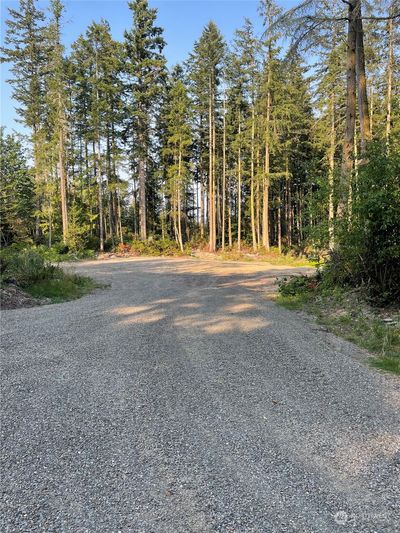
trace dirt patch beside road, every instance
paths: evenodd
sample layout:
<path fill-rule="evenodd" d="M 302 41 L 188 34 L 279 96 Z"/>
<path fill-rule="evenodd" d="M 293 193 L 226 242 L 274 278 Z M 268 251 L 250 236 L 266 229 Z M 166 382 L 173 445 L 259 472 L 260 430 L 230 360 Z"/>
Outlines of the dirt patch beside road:
<path fill-rule="evenodd" d="M 48 299 L 40 299 L 34 298 L 15 285 L 10 284 L 0 288 L 0 309 L 2 310 L 17 309 L 21 308 L 32 307 L 49 303 Z"/>

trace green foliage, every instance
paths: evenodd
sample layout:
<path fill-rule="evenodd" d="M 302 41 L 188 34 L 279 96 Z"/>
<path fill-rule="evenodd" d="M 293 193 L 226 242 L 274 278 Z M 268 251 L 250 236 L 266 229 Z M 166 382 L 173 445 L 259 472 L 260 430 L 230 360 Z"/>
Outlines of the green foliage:
<path fill-rule="evenodd" d="M 85 215 L 82 208 L 76 204 L 73 204 L 69 210 L 68 244 L 68 249 L 81 255 L 85 248 L 89 248 L 87 240 L 88 235 L 92 225 L 85 219 Z"/>
<path fill-rule="evenodd" d="M 6 46 L 2 50 L 2 60 L 12 63 L 10 70 L 13 76 L 10 82 L 13 87 L 13 97 L 19 104 L 17 111 L 27 126 L 34 129 L 38 128 L 43 118 L 44 106 L 44 90 L 43 79 L 46 71 L 45 67 L 47 52 L 47 43 L 45 29 L 45 17 L 44 12 L 37 8 L 35 0 L 19 0 L 18 9 L 8 9 L 10 17 L 7 21 L 7 28 L 4 41 Z"/>
<path fill-rule="evenodd" d="M 3 248 L 0 252 L 1 271 L 4 272 L 6 265 L 15 258 L 18 262 L 18 255 L 26 255 L 39 256 L 46 264 L 76 261 L 82 259 L 91 259 L 96 257 L 96 253 L 92 250 L 85 249 L 78 251 L 71 251 L 67 244 L 60 243 L 56 243 L 51 247 L 42 244 L 38 245 L 27 244 L 23 242 L 19 242 Z"/>
<path fill-rule="evenodd" d="M 45 253 L 45 247 L 23 249 L 18 245 L 14 245 L 2 250 L 0 254 L 0 266 L 1 282 L 5 284 L 14 283 L 36 298 L 49 298 L 53 303 L 78 298 L 90 292 L 95 288 L 101 286 L 90 278 L 66 273 L 59 267 L 50 262 L 54 257 L 58 257 L 56 247 L 52 249 L 51 253 Z M 58 245 L 58 252 L 68 257 L 68 248 Z"/>
<path fill-rule="evenodd" d="M 179 189 L 183 194 L 183 188 L 187 184 L 188 172 L 188 149 L 192 142 L 190 121 L 191 117 L 191 102 L 188 96 L 186 88 L 182 81 L 178 79 L 177 81 L 171 80 L 171 86 L 169 91 L 165 117 L 166 131 L 167 136 L 163 152 L 167 159 L 167 177 L 168 175 L 167 190 L 171 196 Z"/>
<path fill-rule="evenodd" d="M 374 358 L 370 361 L 371 366 L 378 368 L 382 370 L 400 375 L 400 357 L 382 356 L 384 357 Z"/>
<path fill-rule="evenodd" d="M 147 0 L 136 0 L 127 2 L 133 16 L 133 26 L 131 30 L 125 32 L 125 53 L 126 67 L 131 79 L 131 87 L 133 99 L 133 105 L 131 109 L 135 120 L 142 128 L 150 119 L 149 113 L 160 94 L 160 85 L 165 75 L 165 58 L 162 53 L 165 43 L 163 36 L 163 29 L 155 24 L 157 16 L 157 9 L 149 7 Z M 140 135 L 148 136 L 146 131 L 138 131 Z M 143 146 L 137 150 L 145 150 Z"/>
<path fill-rule="evenodd" d="M 278 281 L 278 288 L 279 294 L 277 300 L 282 306 L 288 309 L 294 310 L 303 308 L 303 306 L 309 302 L 316 285 L 316 279 L 305 276 L 293 276 L 289 278 L 285 277 Z"/>
<path fill-rule="evenodd" d="M 119 244 L 116 248 L 116 252 L 119 253 L 135 255 L 164 256 L 176 256 L 189 255 L 191 251 L 190 246 L 186 243 L 182 252 L 179 245 L 176 241 L 167 238 L 163 239 L 150 238 L 146 241 L 136 240 L 131 241 L 129 244 Z"/>
<path fill-rule="evenodd" d="M 400 153 L 388 155 L 386 147 L 379 143 L 375 143 L 370 146 L 367 156 L 367 163 L 360 167 L 356 194 L 353 203 L 353 213 L 350 223 L 343 224 L 338 236 L 338 246 L 323 270 L 323 276 L 328 284 L 344 286 L 364 287 L 370 297 L 379 303 L 399 302 L 400 296 Z"/>
<path fill-rule="evenodd" d="M 253 261 L 260 262 L 264 262 L 273 265 L 311 266 L 315 266 L 315 262 L 304 256 L 296 255 L 292 253 L 280 253 L 277 248 L 271 247 L 268 252 L 262 247 L 256 254 L 250 246 L 243 246 L 240 252 L 237 251 L 235 244 L 232 249 L 227 248 L 223 251 L 219 251 L 216 258 L 231 261 L 244 261 L 249 262 Z"/>
<path fill-rule="evenodd" d="M 35 283 L 50 280 L 60 276 L 62 270 L 43 258 L 40 254 L 32 250 L 12 251 L 3 251 L 1 255 L 2 282 L 12 282 L 23 288 L 25 288 Z"/>
<path fill-rule="evenodd" d="M 29 294 L 36 298 L 48 298 L 54 303 L 80 298 L 86 294 L 90 293 L 93 289 L 102 287 L 90 278 L 76 275 L 63 273 L 63 274 L 56 277 L 35 282 L 26 289 Z"/>
<path fill-rule="evenodd" d="M 306 276 L 294 276 L 290 278 L 284 278 L 278 282 L 279 292 L 284 296 L 295 296 L 299 294 L 303 294 L 313 288 L 315 284 L 314 284 L 313 280 Z"/>
<path fill-rule="evenodd" d="M 192 105 L 185 85 L 181 79 L 174 79 L 174 74 L 172 74 L 168 93 L 164 119 L 165 125 L 165 137 L 162 151 L 166 176 L 165 191 L 168 196 L 170 205 L 170 214 L 175 236 L 183 250 L 182 213 L 184 212 L 183 202 L 190 178 L 189 163 L 189 148 L 192 143 L 191 121 L 192 117 L 191 109 Z M 179 71 L 175 73 L 179 75 Z"/>
<path fill-rule="evenodd" d="M 4 128 L 0 128 L 0 175 L 1 179 L 0 202 L 0 228 L 1 244 L 6 245 L 16 240 L 26 240 L 30 238 L 33 230 L 34 198 L 35 191 L 31 172 L 28 166 L 21 141 L 15 134 L 7 135 L 4 134 Z"/>
<path fill-rule="evenodd" d="M 366 287 L 371 297 L 384 303 L 399 298 L 398 185 L 399 110 L 398 27 L 386 20 L 370 18 L 364 29 L 373 138 L 390 140 L 390 158 L 386 154 L 386 146 L 371 146 L 367 166 L 362 163 L 360 135 L 356 140 L 358 175 L 348 176 L 341 171 L 346 107 L 346 23 L 334 6 L 306 2 L 284 14 L 274 0 L 262 0 L 259 8 L 263 29 L 258 36 L 254 22 L 246 19 L 229 46 L 214 21 L 207 23 L 186 63 L 167 70 L 163 29 L 157 24 L 157 11 L 145 0 L 132 0 L 128 4 L 133 21 L 122 42 L 116 41 L 108 21 L 93 22 L 69 48 L 63 45 L 64 8 L 61 0 L 51 0 L 48 10 L 39 9 L 39 0 L 19 0 L 17 7 L 9 9 L 1 60 L 10 63 L 10 81 L 20 118 L 30 132 L 31 153 L 24 153 L 18 137 L 1 135 L 1 240 L 4 245 L 18 241 L 48 244 L 40 253 L 55 260 L 85 254 L 85 248 L 110 250 L 123 234 L 174 236 L 181 246 L 198 234 L 212 249 L 234 243 L 248 244 L 265 259 L 259 243 L 266 243 L 266 226 L 271 244 L 288 253 L 326 255 L 327 249 L 336 248 L 323 276 L 330 285 Z M 303 55 L 302 42 L 313 46 L 313 67 Z M 59 255 L 52 245 L 63 238 L 70 251 Z M 282 36 L 291 34 L 293 46 L 285 58 Z M 292 262 L 291 255 L 273 256 L 273 264 Z M 371 14 L 393 9 L 378 2 Z M 248 259 L 228 249 L 227 258 Z M 360 113 L 356 113 L 356 133 L 360 133 Z M 322 22 L 314 29 L 312 20 L 316 16 Z"/>
<path fill-rule="evenodd" d="M 282 306 L 292 310 L 304 310 L 315 315 L 319 323 L 327 327 L 331 332 L 344 338 L 367 350 L 376 356 L 369 360 L 372 366 L 396 373 L 400 373 L 400 327 L 396 323 L 400 318 L 398 311 L 392 310 L 394 317 L 393 323 L 385 323 L 377 310 L 370 307 L 359 292 L 354 292 L 329 285 L 329 280 L 320 274 L 313 277 L 300 276 L 282 279 L 278 284 L 279 290 L 277 301 Z"/>
<path fill-rule="evenodd" d="M 215 89 L 220 80 L 222 63 L 226 49 L 225 41 L 217 25 L 211 20 L 204 28 L 199 40 L 195 43 L 193 51 L 189 58 L 190 76 L 192 84 L 192 89 L 196 104 L 199 108 L 200 113 L 207 114 L 210 96 L 215 99 L 216 95 Z M 215 94 L 210 95 L 210 91 Z"/>
<path fill-rule="evenodd" d="M 78 250 L 70 249 L 69 246 L 62 243 L 56 243 L 51 247 L 44 245 L 37 245 L 32 247 L 32 249 L 43 257 L 44 259 L 53 263 L 57 263 L 69 261 L 74 261 L 82 259 L 88 259 L 95 258 L 96 254 L 94 250 L 88 249 L 82 249 Z"/>

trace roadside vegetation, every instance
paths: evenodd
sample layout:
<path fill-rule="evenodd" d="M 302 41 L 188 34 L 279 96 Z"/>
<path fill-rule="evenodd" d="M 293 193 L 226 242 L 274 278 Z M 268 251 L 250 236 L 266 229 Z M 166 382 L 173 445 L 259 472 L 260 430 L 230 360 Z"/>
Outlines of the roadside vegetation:
<path fill-rule="evenodd" d="M 66 272 L 59 266 L 48 260 L 35 249 L 16 249 L 11 247 L 0 251 L 0 288 L 8 294 L 7 288 L 13 287 L 16 297 L 21 290 L 23 295 L 28 294 L 40 303 L 40 300 L 49 303 L 56 303 L 78 298 L 101 286 L 90 278 Z"/>
<path fill-rule="evenodd" d="M 286 250 L 286 253 L 280 252 L 278 248 L 271 247 L 268 251 L 262 247 L 256 251 L 249 245 L 242 246 L 240 251 L 237 250 L 236 242 L 232 247 L 227 247 L 214 253 L 209 253 L 208 248 L 208 243 L 203 239 L 193 239 L 192 241 L 186 242 L 182 250 L 178 242 L 168 238 L 151 238 L 145 241 L 133 238 L 127 242 L 116 246 L 109 251 L 106 257 L 115 256 L 119 257 L 144 256 L 195 257 L 203 259 L 213 259 L 221 261 L 228 261 L 265 262 L 274 265 L 303 266 L 316 266 L 317 262 L 316 257 L 297 254 L 290 250 Z"/>
<path fill-rule="evenodd" d="M 191 247 L 187 242 L 182 250 L 177 242 L 168 238 L 151 238 L 145 241 L 142 241 L 136 238 L 132 238 L 127 242 L 118 244 L 117 246 L 112 249 L 112 253 L 121 256 L 186 256 L 192 253 Z"/>
<path fill-rule="evenodd" d="M 394 307 L 377 308 L 369 303 L 364 292 L 358 290 L 329 285 L 323 280 L 323 276 L 319 275 L 312 277 L 303 276 L 282 279 L 279 283 L 279 292 L 276 302 L 290 310 L 302 310 L 315 316 L 318 323 L 324 326 L 331 332 L 369 351 L 373 356 L 370 360 L 371 365 L 384 370 L 400 374 L 400 311 Z"/>
<path fill-rule="evenodd" d="M 400 210 L 400 154 L 389 156 L 382 153 L 378 146 L 372 146 L 369 153 L 369 160 L 360 170 L 357 197 L 354 202 L 351 223 L 344 224 L 337 230 L 338 240 L 325 263 L 314 277 L 300 277 L 282 280 L 279 284 L 278 302 L 290 309 L 303 309 L 316 315 L 319 321 L 332 331 L 361 346 L 377 356 L 371 361 L 374 366 L 400 374 Z"/>
<path fill-rule="evenodd" d="M 286 12 L 276 1 L 260 0 L 258 20 L 245 19 L 229 43 L 212 20 L 198 34 L 188 57 L 170 69 L 163 27 L 159 26 L 157 11 L 147 0 L 131 0 L 123 39 L 116 40 L 110 23 L 99 15 L 72 43 L 64 29 L 69 16 L 61 0 L 52 0 L 46 10 L 37 0 L 20 0 L 6 15 L 2 59 L 8 66 L 13 104 L 27 136 L 0 129 L 0 164 L 2 184 L 0 195 L 0 241 L 3 246 L 26 241 L 52 249 L 68 247 L 60 256 L 85 254 L 85 250 L 103 253 L 129 252 L 150 255 L 184 255 L 193 251 L 199 241 L 218 258 L 251 260 L 251 256 L 277 264 L 302 262 L 304 256 L 317 255 L 334 246 L 343 220 L 351 219 L 361 180 L 357 179 L 365 162 L 369 143 L 379 140 L 382 154 L 399 152 L 399 111 L 398 28 L 394 3 L 333 0 L 329 5 L 304 1 Z M 362 24 L 362 16 L 368 17 L 368 24 Z M 381 187 L 379 174 L 374 186 Z"/>
<path fill-rule="evenodd" d="M 123 40 L 115 40 L 111 26 L 105 19 L 91 23 L 75 41 L 63 43 L 66 14 L 62 0 L 53 0 L 45 12 L 37 0 L 22 0 L 7 12 L 2 60 L 8 64 L 14 107 L 27 132 L 26 137 L 0 129 L 0 242 L 4 249 L 4 278 L 35 294 L 56 299 L 74 297 L 90 290 L 90 282 L 66 275 L 55 263 L 97 256 L 200 256 L 231 261 L 264 261 L 273 265 L 313 266 L 317 260 L 322 265 L 318 278 L 282 283 L 280 297 L 288 306 L 298 306 L 305 298 L 310 308 L 321 299 L 343 302 L 343 291 L 358 295 L 352 300 L 349 329 L 357 330 L 364 307 L 392 309 L 400 300 L 400 108 L 399 31 L 397 2 L 353 0 L 327 3 L 303 2 L 286 11 L 272 0 L 260 0 L 258 22 L 246 19 L 229 44 L 216 24 L 210 21 L 199 34 L 188 57 L 169 69 L 163 28 L 158 25 L 157 12 L 146 0 L 128 1 L 130 15 Z M 381 340 L 389 358 L 394 341 Z M 374 321 L 371 330 L 381 331 Z"/>
<path fill-rule="evenodd" d="M 264 248 L 261 248 L 255 252 L 250 246 L 248 247 L 244 246 L 239 253 L 234 247 L 220 251 L 216 254 L 216 258 L 223 261 L 244 261 L 253 262 L 251 261 L 264 262 L 272 265 L 293 266 L 299 266 L 312 267 L 317 265 L 317 258 L 313 255 L 298 254 L 293 250 L 279 251 L 278 247 L 270 247 L 268 251 Z"/>

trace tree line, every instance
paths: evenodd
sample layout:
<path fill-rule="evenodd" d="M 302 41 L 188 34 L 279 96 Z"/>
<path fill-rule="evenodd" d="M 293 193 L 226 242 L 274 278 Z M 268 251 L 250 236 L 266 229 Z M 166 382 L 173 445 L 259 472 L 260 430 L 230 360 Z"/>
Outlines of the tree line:
<path fill-rule="evenodd" d="M 13 92 L 19 118 L 29 131 L 28 144 L 16 134 L 1 130 L 1 239 L 3 244 L 26 239 L 50 245 L 60 241 L 72 248 L 108 249 L 131 238 L 173 238 L 182 250 L 186 241 L 207 242 L 210 252 L 226 248 L 269 250 L 271 246 L 284 250 L 334 249 L 341 224 L 350 225 L 359 188 L 360 170 L 368 159 L 368 144 L 377 139 L 386 155 L 398 151 L 400 144 L 400 121 L 398 1 L 374 3 L 373 9 L 360 0 L 308 1 L 285 13 L 273 0 L 261 0 L 259 8 L 263 29 L 260 35 L 247 18 L 228 44 L 214 21 L 207 24 L 186 61 L 169 69 L 164 53 L 163 29 L 157 25 L 157 11 L 144 0 L 127 2 L 133 19 L 121 42 L 114 40 L 108 21 L 93 22 L 66 52 L 62 40 L 64 8 L 60 0 L 51 0 L 48 12 L 40 10 L 35 0 L 20 0 L 18 9 L 10 9 L 1 60 L 9 62 Z"/>

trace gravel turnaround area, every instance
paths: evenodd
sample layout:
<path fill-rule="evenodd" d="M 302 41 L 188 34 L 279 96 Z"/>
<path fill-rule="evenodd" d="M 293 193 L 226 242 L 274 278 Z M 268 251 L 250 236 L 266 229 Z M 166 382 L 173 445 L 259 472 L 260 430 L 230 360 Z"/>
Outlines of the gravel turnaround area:
<path fill-rule="evenodd" d="M 1 532 L 133 532 L 152 533 L 231 532 L 400 532 L 399 380 L 365 365 L 365 353 L 325 332 L 309 318 L 276 306 L 267 296 L 282 268 L 259 264 L 223 263 L 186 259 L 139 259 L 84 262 L 70 268 L 112 285 L 74 302 L 2 312 L 1 326 L 2 362 L 2 476 L 3 506 L 0 527 Z M 300 267 L 286 270 L 300 273 Z"/>

